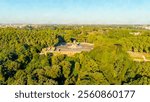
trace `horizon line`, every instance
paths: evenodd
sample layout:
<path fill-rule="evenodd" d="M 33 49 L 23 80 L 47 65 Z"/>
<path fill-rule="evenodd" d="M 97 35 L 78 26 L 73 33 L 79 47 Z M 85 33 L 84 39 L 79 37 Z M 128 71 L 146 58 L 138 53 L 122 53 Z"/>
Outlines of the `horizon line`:
<path fill-rule="evenodd" d="M 150 24 L 146 24 L 138 23 L 140 24 L 136 23 L 134 24 L 128 23 L 122 24 L 124 23 L 115 23 L 117 24 L 113 23 L 112 23 L 107 24 L 109 23 L 104 24 L 106 23 L 101 23 L 97 24 L 93 23 L 89 24 L 88 22 L 87 24 L 85 23 L 86 24 L 82 23 L 84 24 L 78 23 L 63 23 L 65 24 L 61 23 L 56 23 L 52 24 L 48 23 L 0 23 L 0 25 L 150 25 Z"/>

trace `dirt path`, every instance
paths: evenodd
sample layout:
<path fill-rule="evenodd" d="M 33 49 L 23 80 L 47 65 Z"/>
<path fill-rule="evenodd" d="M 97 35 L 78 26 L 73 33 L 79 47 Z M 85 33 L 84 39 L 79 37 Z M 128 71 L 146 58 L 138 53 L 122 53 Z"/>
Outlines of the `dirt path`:
<path fill-rule="evenodd" d="M 133 58 L 134 61 L 141 62 L 150 62 L 150 53 L 144 53 L 136 52 L 128 51 L 129 55 Z"/>

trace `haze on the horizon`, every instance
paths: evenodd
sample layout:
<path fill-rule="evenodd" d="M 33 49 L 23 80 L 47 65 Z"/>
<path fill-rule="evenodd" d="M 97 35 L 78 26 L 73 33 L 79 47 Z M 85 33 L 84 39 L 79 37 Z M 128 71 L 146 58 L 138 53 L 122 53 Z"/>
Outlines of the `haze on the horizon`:
<path fill-rule="evenodd" d="M 150 0 L 0 0 L 0 23 L 22 23 L 43 24 L 150 24 L 150 11 L 149 13 L 150 7 Z"/>

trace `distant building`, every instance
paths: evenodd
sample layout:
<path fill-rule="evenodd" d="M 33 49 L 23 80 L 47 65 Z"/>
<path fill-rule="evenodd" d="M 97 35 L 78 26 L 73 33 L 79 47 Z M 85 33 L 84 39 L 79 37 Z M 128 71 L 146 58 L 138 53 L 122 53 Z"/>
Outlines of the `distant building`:
<path fill-rule="evenodd" d="M 137 36 L 142 34 L 139 32 L 131 32 L 130 34 Z"/>
<path fill-rule="evenodd" d="M 142 25 L 144 26 L 139 26 L 139 28 L 150 30 L 150 25 Z"/>
<path fill-rule="evenodd" d="M 150 26 L 146 26 L 148 27 L 145 27 L 145 29 L 150 30 Z"/>

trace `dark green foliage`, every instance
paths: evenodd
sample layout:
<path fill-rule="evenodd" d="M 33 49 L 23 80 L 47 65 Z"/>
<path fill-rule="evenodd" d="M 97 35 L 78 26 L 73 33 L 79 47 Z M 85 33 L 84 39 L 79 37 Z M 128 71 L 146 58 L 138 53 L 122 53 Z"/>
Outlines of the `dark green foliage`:
<path fill-rule="evenodd" d="M 150 51 L 150 37 L 144 36 L 137 36 L 135 37 L 129 37 L 121 39 L 120 41 L 125 49 L 130 50 L 128 51 L 139 52 L 144 52 L 149 53 Z"/>
<path fill-rule="evenodd" d="M 71 63 L 67 61 L 62 61 L 61 64 L 63 72 L 64 77 L 67 78 L 70 76 L 71 70 Z"/>
<path fill-rule="evenodd" d="M 50 67 L 46 72 L 46 74 L 49 78 L 50 77 L 54 79 L 60 78 L 62 75 L 61 67 L 58 65 L 53 65 L 51 69 Z"/>

